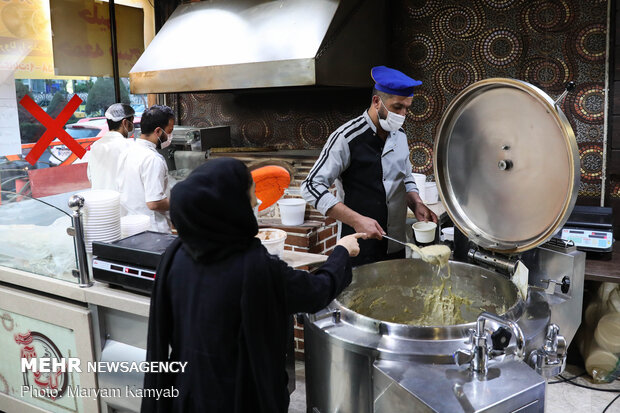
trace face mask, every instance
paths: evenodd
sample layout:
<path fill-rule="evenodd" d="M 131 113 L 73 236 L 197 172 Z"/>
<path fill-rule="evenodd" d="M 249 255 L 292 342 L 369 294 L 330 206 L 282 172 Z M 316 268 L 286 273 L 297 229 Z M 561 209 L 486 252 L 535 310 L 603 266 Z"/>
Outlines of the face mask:
<path fill-rule="evenodd" d="M 158 139 L 158 140 L 160 144 L 160 149 L 164 149 L 171 145 L 171 137 L 168 137 L 168 136 L 164 130 Z M 163 141 L 161 140 L 162 136 L 166 136 L 166 140 Z"/>
<path fill-rule="evenodd" d="M 388 110 L 383 103 L 380 99 L 382 105 L 386 109 L 387 113 L 387 119 L 382 119 L 379 114 L 377 109 L 377 114 L 379 121 L 379 123 L 382 129 L 389 132 L 398 130 L 403 124 L 405 120 L 405 116 L 397 114 Z"/>
<path fill-rule="evenodd" d="M 256 219 L 258 220 L 258 217 L 259 207 L 262 203 L 263 202 L 259 199 L 257 199 L 257 203 L 253 208 L 253 212 Z"/>
<path fill-rule="evenodd" d="M 132 129 L 127 129 L 127 136 L 125 137 L 130 138 L 134 137 L 132 136 L 134 131 L 135 131 L 135 127 L 133 126 L 133 122 L 131 128 Z"/>

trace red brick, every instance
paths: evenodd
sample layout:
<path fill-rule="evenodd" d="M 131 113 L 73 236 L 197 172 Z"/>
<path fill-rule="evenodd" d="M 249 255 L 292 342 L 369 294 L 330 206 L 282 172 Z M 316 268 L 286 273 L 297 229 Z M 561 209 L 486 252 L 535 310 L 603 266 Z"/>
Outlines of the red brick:
<path fill-rule="evenodd" d="M 296 340 L 296 349 L 299 350 L 304 350 L 304 341 L 302 340 Z"/>
<path fill-rule="evenodd" d="M 299 361 L 303 361 L 305 360 L 304 353 L 303 351 L 297 351 L 296 349 L 295 354 L 295 360 Z"/>
<path fill-rule="evenodd" d="M 323 241 L 333 235 L 332 229 L 330 228 L 324 228 L 318 232 L 318 239 L 319 241 Z"/>
<path fill-rule="evenodd" d="M 319 243 L 309 248 L 309 252 L 312 253 L 319 254 L 323 252 L 324 248 L 324 243 L 322 242 Z"/>
<path fill-rule="evenodd" d="M 285 244 L 284 249 L 289 251 L 293 251 L 293 247 L 291 246 L 286 245 Z"/>
<path fill-rule="evenodd" d="M 304 327 L 303 324 L 298 323 L 296 318 L 294 318 L 294 328 L 303 330 Z"/>
<path fill-rule="evenodd" d="M 309 240 L 309 246 L 311 246 L 316 245 L 319 241 L 319 233 L 315 231 L 310 234 L 308 238 Z"/>
<path fill-rule="evenodd" d="M 293 251 L 300 252 L 309 252 L 309 248 L 307 247 L 299 247 L 295 246 L 294 248 L 293 246 Z"/>
<path fill-rule="evenodd" d="M 303 329 L 294 329 L 294 335 L 295 337 L 303 340 L 304 336 L 304 332 Z"/>
<path fill-rule="evenodd" d="M 326 249 L 328 249 L 336 245 L 337 239 L 336 235 L 335 237 L 334 235 L 333 237 L 326 240 L 325 243 Z"/>
<path fill-rule="evenodd" d="M 335 223 L 338 222 L 334 219 L 329 217 L 326 217 L 325 222 L 326 225 L 330 225 Z"/>
<path fill-rule="evenodd" d="M 308 237 L 304 236 L 288 235 L 285 241 L 285 244 L 302 247 L 307 247 L 309 246 L 309 242 Z"/>

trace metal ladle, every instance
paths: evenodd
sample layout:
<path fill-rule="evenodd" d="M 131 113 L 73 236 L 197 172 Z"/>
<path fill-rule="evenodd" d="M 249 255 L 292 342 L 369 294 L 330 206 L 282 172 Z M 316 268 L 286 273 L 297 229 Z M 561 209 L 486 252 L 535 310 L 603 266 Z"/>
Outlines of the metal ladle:
<path fill-rule="evenodd" d="M 421 248 L 411 243 L 406 243 L 385 235 L 382 236 L 387 239 L 395 242 L 405 246 L 418 253 L 423 261 L 436 265 L 440 263 L 439 257 L 444 254 L 438 254 L 434 251 L 430 254 L 428 250 L 430 247 Z M 446 245 L 445 247 L 449 252 L 450 250 Z"/>

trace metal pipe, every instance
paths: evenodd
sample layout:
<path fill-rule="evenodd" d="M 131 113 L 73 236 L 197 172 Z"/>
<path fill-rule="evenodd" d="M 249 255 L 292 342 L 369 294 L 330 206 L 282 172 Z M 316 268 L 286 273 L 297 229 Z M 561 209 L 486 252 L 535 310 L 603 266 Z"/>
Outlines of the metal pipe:
<path fill-rule="evenodd" d="M 76 249 L 78 264 L 79 282 L 79 286 L 83 288 L 92 286 L 94 281 L 90 280 L 87 256 L 84 240 L 84 229 L 82 221 L 83 214 L 82 209 L 84 205 L 84 197 L 77 195 L 73 195 L 69 200 L 68 205 L 74 212 L 71 217 L 74 230 L 74 240 Z"/>
<path fill-rule="evenodd" d="M 112 59 L 113 71 L 113 75 L 115 95 L 115 102 L 121 102 L 120 83 L 119 65 L 118 60 L 117 37 L 116 27 L 115 4 L 115 0 L 109 0 L 109 18 L 110 22 L 111 44 Z"/>
<path fill-rule="evenodd" d="M 480 251 L 472 248 L 468 253 L 468 258 L 475 262 L 485 264 L 490 266 L 510 275 L 513 275 L 516 270 L 518 260 L 512 260 L 502 257 L 489 254 L 489 253 Z"/>

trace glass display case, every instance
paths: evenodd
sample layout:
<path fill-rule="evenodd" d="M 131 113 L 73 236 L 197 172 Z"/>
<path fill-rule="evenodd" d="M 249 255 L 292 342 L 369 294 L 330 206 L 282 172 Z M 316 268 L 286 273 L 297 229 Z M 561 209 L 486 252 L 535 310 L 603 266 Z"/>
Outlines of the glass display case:
<path fill-rule="evenodd" d="M 36 199 L 16 194 L 12 197 L 5 193 L 0 208 L 0 266 L 7 267 L 75 283 L 80 280 L 72 274 L 77 268 L 76 250 L 74 237 L 69 235 L 68 228 L 72 227 L 70 212 L 67 206 L 67 201 L 73 193 L 68 193 Z"/>

